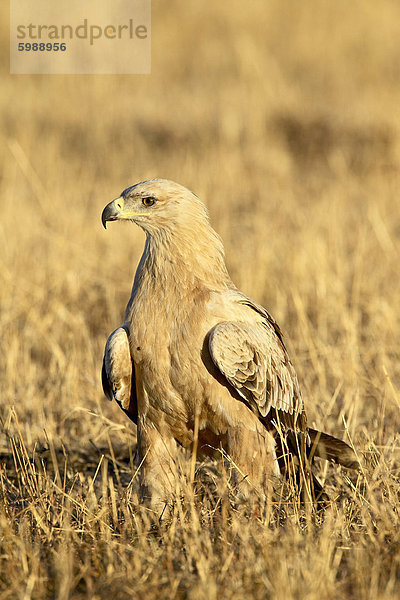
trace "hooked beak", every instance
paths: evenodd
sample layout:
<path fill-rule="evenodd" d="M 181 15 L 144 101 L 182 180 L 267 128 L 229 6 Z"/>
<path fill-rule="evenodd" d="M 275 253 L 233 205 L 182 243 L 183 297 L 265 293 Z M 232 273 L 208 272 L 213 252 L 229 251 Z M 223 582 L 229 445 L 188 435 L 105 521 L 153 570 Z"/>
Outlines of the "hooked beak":
<path fill-rule="evenodd" d="M 106 225 L 107 221 L 113 221 L 117 220 L 120 216 L 123 208 L 123 198 L 118 198 L 108 204 L 104 209 L 101 216 L 102 223 L 104 228 L 106 229 Z"/>

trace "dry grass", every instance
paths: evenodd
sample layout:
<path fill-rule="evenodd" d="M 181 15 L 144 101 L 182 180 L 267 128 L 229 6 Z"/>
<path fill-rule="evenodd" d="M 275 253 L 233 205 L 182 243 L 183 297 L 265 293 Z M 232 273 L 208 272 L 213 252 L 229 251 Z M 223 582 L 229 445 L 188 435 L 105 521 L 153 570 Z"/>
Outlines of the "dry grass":
<path fill-rule="evenodd" d="M 237 0 L 215 3 L 153 1 L 153 71 L 151 76 L 7 76 L 7 15 L 3 13 L 3 79 L 0 96 L 1 139 L 0 302 L 1 381 L 0 599 L 161 598 L 394 599 L 400 596 L 399 468 L 400 210 L 400 74 L 399 69 L 400 7 L 396 0 L 339 2 L 256 1 L 245 6 Z M 153 176 L 172 178 L 190 187 L 208 203 L 213 224 L 224 238 L 229 269 L 238 287 L 269 308 L 285 330 L 312 421 L 329 431 L 352 439 L 366 463 L 360 477 L 320 464 L 320 473 L 335 500 L 321 517 L 302 515 L 295 502 L 270 505 L 263 520 L 229 505 L 229 471 L 223 462 L 200 468 L 206 480 L 196 491 L 185 482 L 172 521 L 155 529 L 146 510 L 138 504 L 134 465 L 135 432 L 118 408 L 102 398 L 99 374 L 107 334 L 120 323 L 143 242 L 142 232 L 127 224 L 101 229 L 100 216 L 103 206 L 129 184 Z"/>

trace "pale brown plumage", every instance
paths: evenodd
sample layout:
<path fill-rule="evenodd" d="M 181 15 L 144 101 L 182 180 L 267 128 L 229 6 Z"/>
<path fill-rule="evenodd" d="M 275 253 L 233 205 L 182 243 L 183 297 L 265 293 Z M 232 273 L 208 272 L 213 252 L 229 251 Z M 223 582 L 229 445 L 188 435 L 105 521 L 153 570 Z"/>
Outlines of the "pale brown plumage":
<path fill-rule="evenodd" d="M 141 494 L 156 507 L 173 494 L 177 473 L 175 459 L 177 443 L 189 448 L 194 442 L 194 431 L 198 429 L 200 455 L 222 445 L 247 478 L 243 490 L 251 484 L 262 491 L 271 473 L 280 476 L 275 448 L 283 442 L 278 440 L 277 430 L 287 436 L 287 444 L 293 453 L 301 454 L 298 436 L 314 446 L 312 452 L 350 467 L 357 465 L 354 453 L 345 443 L 330 436 L 307 429 L 304 407 L 295 370 L 288 356 L 279 327 L 267 311 L 237 290 L 226 271 L 222 242 L 209 224 L 207 211 L 199 199 L 184 187 L 166 180 L 156 179 L 127 188 L 118 199 L 106 206 L 102 215 L 103 225 L 112 220 L 132 220 L 146 232 L 145 248 L 137 270 L 123 325 L 110 335 L 106 345 L 102 376 L 105 394 L 110 399 L 115 398 L 125 412 L 138 425 L 138 459 L 141 465 Z"/>

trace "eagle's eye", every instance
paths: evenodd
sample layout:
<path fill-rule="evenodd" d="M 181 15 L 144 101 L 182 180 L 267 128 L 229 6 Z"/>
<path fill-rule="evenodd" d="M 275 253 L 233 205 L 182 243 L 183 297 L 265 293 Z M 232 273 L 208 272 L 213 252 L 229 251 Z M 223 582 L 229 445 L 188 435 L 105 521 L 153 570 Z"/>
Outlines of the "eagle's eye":
<path fill-rule="evenodd" d="M 143 205 L 147 207 L 149 207 L 155 204 L 155 200 L 156 201 L 154 197 L 144 197 L 142 200 Z"/>

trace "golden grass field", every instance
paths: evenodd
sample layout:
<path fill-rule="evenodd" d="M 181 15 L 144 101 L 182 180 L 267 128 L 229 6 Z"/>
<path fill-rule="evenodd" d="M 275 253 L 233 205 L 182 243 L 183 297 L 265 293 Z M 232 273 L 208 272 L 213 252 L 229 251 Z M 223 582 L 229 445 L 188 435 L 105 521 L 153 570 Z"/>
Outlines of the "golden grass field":
<path fill-rule="evenodd" d="M 394 599 L 400 597 L 400 391 L 400 109 L 400 4 L 394 0 L 283 2 L 278 0 L 216 3 L 153 0 L 152 75 L 143 76 L 8 76 L 8 14 L 2 10 L 0 286 L 1 401 L 0 416 L 0 599 L 243 599 Z M 283 328 L 302 388 L 310 423 L 355 444 L 364 466 L 359 474 L 322 463 L 316 466 L 333 501 L 323 514 L 307 515 L 295 500 L 271 502 L 263 519 L 230 503 L 228 463 L 198 465 L 203 482 L 195 488 L 184 480 L 172 520 L 155 527 L 146 508 L 139 506 L 134 458 L 135 430 L 115 404 L 105 401 L 99 375 L 107 335 L 120 324 L 145 236 L 134 224 L 111 224 L 105 233 L 99 220 L 103 207 L 131 183 L 158 176 L 176 180 L 196 192 L 208 205 L 213 226 L 223 236 L 229 270 L 238 287 L 268 308 Z"/>

